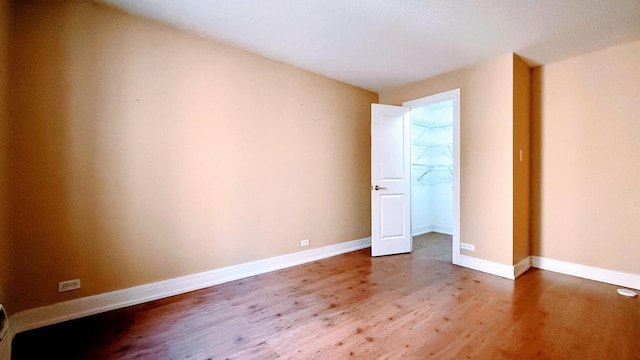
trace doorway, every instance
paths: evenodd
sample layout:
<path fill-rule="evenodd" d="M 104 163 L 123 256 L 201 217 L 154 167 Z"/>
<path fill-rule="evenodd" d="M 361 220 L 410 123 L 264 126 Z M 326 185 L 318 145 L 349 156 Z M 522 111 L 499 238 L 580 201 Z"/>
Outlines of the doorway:
<path fill-rule="evenodd" d="M 433 198 L 448 197 L 452 199 L 449 221 L 432 224 L 415 224 L 426 226 L 422 229 L 451 231 L 451 263 L 460 264 L 460 88 L 445 92 L 406 102 L 401 106 L 372 104 L 371 141 L 371 220 L 372 227 L 371 248 L 372 257 L 412 252 L 413 247 L 412 228 L 411 203 L 412 181 L 425 181 L 427 185 L 438 185 L 447 183 L 452 188 L 447 196 L 434 193 Z M 412 156 L 412 128 L 411 113 L 425 107 L 435 112 L 446 106 L 433 104 L 444 103 L 450 104 L 448 112 L 452 114 L 452 124 L 431 124 L 427 122 L 423 127 L 435 127 L 449 128 L 449 137 L 453 138 L 452 143 L 439 144 L 432 139 L 441 135 L 431 135 L 426 132 L 415 143 L 424 142 L 423 150 Z M 415 160 L 417 170 L 412 172 L 412 162 Z M 421 199 L 416 202 L 429 202 L 430 200 Z M 448 210 L 436 210 L 443 213 Z M 430 146 L 432 141 L 436 146 Z"/>
<path fill-rule="evenodd" d="M 459 209 L 459 158 L 459 89 L 450 91 L 406 102 L 402 105 L 411 108 L 411 231 L 415 248 L 428 246 L 433 247 L 433 252 L 448 262 L 459 264 L 459 218 L 460 214 Z M 443 254 L 443 246 L 447 247 L 449 254 Z"/>
<path fill-rule="evenodd" d="M 440 259 L 448 262 L 452 261 L 451 256 L 453 224 L 453 100 L 448 100 L 411 109 L 411 226 L 414 248 L 428 248 L 429 253 L 438 254 Z"/>

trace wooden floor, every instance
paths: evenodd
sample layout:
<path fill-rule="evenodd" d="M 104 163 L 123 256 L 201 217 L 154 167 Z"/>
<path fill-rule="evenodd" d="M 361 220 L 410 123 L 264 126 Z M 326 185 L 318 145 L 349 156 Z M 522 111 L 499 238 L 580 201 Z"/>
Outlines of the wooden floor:
<path fill-rule="evenodd" d="M 273 359 L 277 358 L 310 359 L 400 359 L 640 359 L 640 301 L 619 296 L 614 286 L 534 269 L 530 270 L 515 282 L 505 279 L 451 265 L 451 240 L 449 236 L 432 233 L 415 238 L 413 254 L 373 258 L 367 249 L 178 296 L 19 334 L 14 341 L 14 359 L 59 359 L 70 358 L 93 359 Z"/>

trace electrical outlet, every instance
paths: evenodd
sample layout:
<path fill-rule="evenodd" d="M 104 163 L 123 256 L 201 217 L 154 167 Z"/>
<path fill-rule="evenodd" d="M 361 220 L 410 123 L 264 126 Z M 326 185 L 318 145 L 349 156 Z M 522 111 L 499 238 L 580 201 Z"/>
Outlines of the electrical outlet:
<path fill-rule="evenodd" d="M 464 250 L 475 251 L 475 245 L 470 244 L 466 243 L 460 243 L 460 248 Z"/>
<path fill-rule="evenodd" d="M 302 247 L 309 246 L 310 242 L 309 239 L 304 239 L 306 240 L 301 240 L 300 245 Z"/>
<path fill-rule="evenodd" d="M 64 292 L 78 289 L 82 286 L 81 285 L 80 279 L 73 279 L 75 280 L 71 280 L 59 282 L 58 291 L 60 292 Z"/>

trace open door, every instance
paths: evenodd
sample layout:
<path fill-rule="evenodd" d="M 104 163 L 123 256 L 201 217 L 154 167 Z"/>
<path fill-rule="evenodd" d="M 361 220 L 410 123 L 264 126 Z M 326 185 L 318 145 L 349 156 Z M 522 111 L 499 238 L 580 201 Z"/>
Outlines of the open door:
<path fill-rule="evenodd" d="M 412 247 L 410 203 L 411 179 L 410 169 L 411 155 L 411 130 L 410 108 L 386 105 L 372 104 L 371 141 L 371 168 L 372 180 L 371 184 L 372 204 L 372 256 L 377 256 L 411 252 Z"/>

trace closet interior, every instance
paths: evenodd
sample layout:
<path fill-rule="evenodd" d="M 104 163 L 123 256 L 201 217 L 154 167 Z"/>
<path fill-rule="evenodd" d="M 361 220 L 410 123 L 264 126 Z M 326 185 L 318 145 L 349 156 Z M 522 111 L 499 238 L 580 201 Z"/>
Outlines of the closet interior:
<path fill-rule="evenodd" d="M 430 232 L 437 232 L 451 235 L 453 230 L 453 101 L 450 100 L 418 108 L 414 108 L 411 113 L 412 121 L 412 146 L 411 151 L 412 159 L 411 208 L 412 235 L 416 236 Z"/>

